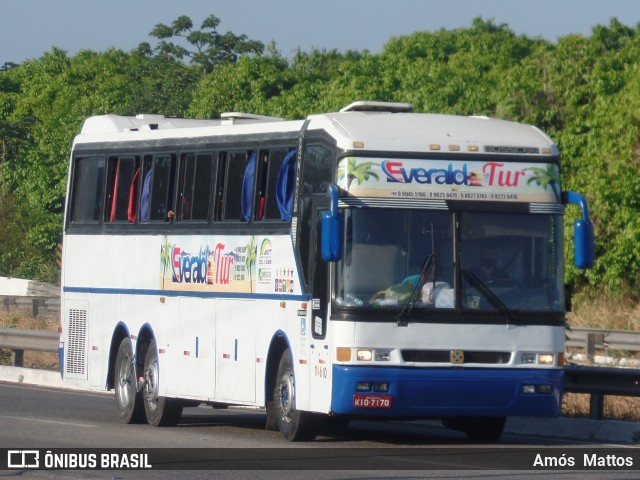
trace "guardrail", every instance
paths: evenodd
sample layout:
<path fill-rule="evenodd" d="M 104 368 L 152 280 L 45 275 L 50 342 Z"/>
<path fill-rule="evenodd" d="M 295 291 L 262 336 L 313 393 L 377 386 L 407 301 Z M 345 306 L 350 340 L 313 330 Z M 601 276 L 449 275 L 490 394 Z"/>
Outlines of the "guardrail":
<path fill-rule="evenodd" d="M 572 327 L 567 333 L 566 347 L 572 347 L 585 348 L 588 360 L 593 362 L 597 348 L 608 352 L 613 350 L 633 352 L 640 352 L 640 332 L 625 330 L 616 330 L 593 328 Z"/>
<path fill-rule="evenodd" d="M 599 420 L 603 419 L 604 397 L 610 395 L 640 397 L 640 369 L 586 366 L 566 365 L 564 369 L 564 392 L 590 394 L 590 418 Z M 59 333 L 50 331 L 29 330 L 10 328 L 0 328 L 0 347 L 14 350 L 14 366 L 23 367 L 23 355 L 25 350 L 52 352 L 58 351 Z M 640 351 L 640 332 L 574 328 L 568 335 L 567 346 L 584 346 L 587 350 L 606 347 L 613 349 L 632 351 Z"/>
<path fill-rule="evenodd" d="M 0 348 L 7 348 L 13 350 L 14 354 L 13 363 L 15 367 L 23 367 L 24 350 L 34 351 L 53 352 L 58 352 L 59 339 L 60 334 L 52 331 L 19 329 L 11 328 L 0 328 Z"/>
<path fill-rule="evenodd" d="M 640 397 L 640 369 L 583 366 L 567 365 L 564 369 L 564 392 L 590 394 L 590 418 L 602 421 L 604 406 L 604 396 L 609 395 Z"/>

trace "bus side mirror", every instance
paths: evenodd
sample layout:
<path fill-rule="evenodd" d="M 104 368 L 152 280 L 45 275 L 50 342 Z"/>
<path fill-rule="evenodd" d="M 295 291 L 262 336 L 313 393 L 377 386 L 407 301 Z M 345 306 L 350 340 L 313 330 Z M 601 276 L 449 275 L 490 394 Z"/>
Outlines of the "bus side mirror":
<path fill-rule="evenodd" d="M 582 213 L 582 218 L 574 223 L 574 262 L 577 268 L 584 269 L 592 267 L 595 259 L 594 246 L 594 236 L 593 225 L 589 218 L 586 199 L 581 195 L 575 192 L 565 192 L 566 203 L 575 204 L 581 207 Z"/>
<path fill-rule="evenodd" d="M 342 224 L 343 226 L 342 215 L 338 210 L 338 191 L 336 185 L 330 185 L 328 191 L 331 203 L 329 211 L 324 212 L 322 217 L 321 248 L 322 258 L 328 262 L 334 262 L 342 259 Z"/>

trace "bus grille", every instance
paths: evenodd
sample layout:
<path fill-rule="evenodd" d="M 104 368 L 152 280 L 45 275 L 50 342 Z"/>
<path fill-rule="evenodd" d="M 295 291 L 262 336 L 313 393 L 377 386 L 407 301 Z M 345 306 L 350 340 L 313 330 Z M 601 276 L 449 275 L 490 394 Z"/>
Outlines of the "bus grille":
<path fill-rule="evenodd" d="M 65 372 L 71 374 L 84 375 L 85 371 L 86 357 L 85 359 L 87 331 L 87 310 L 69 309 L 68 328 L 68 342 L 66 346 L 66 368 Z"/>
<path fill-rule="evenodd" d="M 432 363 L 442 363 L 451 364 L 451 351 L 447 350 L 402 350 L 402 357 L 404 361 L 409 362 Z M 464 363 L 493 364 L 505 364 L 509 363 L 511 356 L 510 352 L 467 351 L 464 351 Z"/>

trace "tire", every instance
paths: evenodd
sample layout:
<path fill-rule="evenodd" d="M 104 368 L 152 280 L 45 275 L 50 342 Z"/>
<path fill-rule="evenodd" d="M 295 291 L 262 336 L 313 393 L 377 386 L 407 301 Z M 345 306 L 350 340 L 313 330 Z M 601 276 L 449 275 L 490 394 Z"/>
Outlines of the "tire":
<path fill-rule="evenodd" d="M 114 386 L 117 410 L 120 418 L 126 424 L 141 423 L 145 420 L 144 413 L 144 408 L 142 404 L 142 395 L 137 392 L 136 369 L 136 362 L 134 357 L 130 339 L 126 336 L 120 343 L 116 359 L 113 382 Z"/>
<path fill-rule="evenodd" d="M 506 417 L 457 417 L 455 418 L 446 419 L 443 423 L 446 427 L 464 432 L 468 440 L 479 443 L 495 442 L 499 441 L 505 427 Z"/>
<path fill-rule="evenodd" d="M 315 421 L 315 417 L 312 413 L 296 410 L 295 379 L 290 351 L 288 349 L 283 352 L 279 364 L 274 391 L 275 409 L 277 416 L 278 428 L 284 438 L 288 441 L 310 441 L 314 440 L 317 434 L 317 426 Z"/>
<path fill-rule="evenodd" d="M 157 349 L 155 340 L 151 340 L 146 353 L 144 368 L 145 383 L 142 396 L 146 418 L 149 424 L 156 427 L 175 426 L 178 422 L 182 413 L 182 405 L 178 400 L 159 396 L 159 391 L 160 381 Z"/>

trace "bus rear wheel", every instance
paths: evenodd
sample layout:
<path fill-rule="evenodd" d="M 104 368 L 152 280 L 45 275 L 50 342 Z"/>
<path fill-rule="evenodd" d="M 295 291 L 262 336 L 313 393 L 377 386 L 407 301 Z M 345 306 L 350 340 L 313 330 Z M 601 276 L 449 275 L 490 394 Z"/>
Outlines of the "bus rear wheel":
<path fill-rule="evenodd" d="M 296 409 L 296 402 L 295 379 L 290 351 L 287 349 L 283 353 L 279 363 L 278 372 L 274 392 L 275 408 L 277 416 L 278 428 L 285 439 L 289 441 L 309 441 L 314 440 L 317 434 L 315 416 L 309 412 L 304 412 Z"/>
<path fill-rule="evenodd" d="M 113 382 L 117 409 L 121 420 L 125 423 L 140 423 L 144 421 L 144 411 L 142 403 L 142 397 L 137 391 L 136 370 L 136 366 L 131 343 L 128 337 L 121 339 L 116 359 Z"/>
<path fill-rule="evenodd" d="M 159 390 L 160 380 L 157 349 L 155 340 L 151 340 L 145 357 L 144 374 L 145 382 L 143 391 L 144 407 L 147 420 L 150 425 L 158 427 L 165 426 L 175 426 L 178 422 L 182 413 L 182 405 L 178 400 L 159 396 Z"/>

